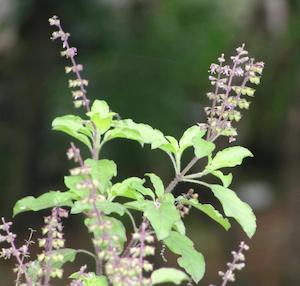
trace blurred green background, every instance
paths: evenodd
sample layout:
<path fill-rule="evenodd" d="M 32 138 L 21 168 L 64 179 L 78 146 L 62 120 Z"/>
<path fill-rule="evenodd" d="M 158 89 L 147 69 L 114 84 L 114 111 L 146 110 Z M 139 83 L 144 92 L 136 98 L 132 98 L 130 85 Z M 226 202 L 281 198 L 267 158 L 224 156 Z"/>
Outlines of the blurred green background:
<path fill-rule="evenodd" d="M 71 41 L 79 50 L 78 61 L 84 65 L 84 76 L 90 80 L 88 91 L 90 99 L 104 99 L 124 118 L 131 117 L 137 122 L 148 123 L 164 132 L 179 137 L 188 126 L 205 121 L 203 107 L 209 104 L 205 95 L 210 89 L 207 70 L 209 66 L 222 53 L 229 57 L 242 42 L 257 60 L 263 60 L 266 64 L 262 83 L 258 88 L 255 99 L 238 127 L 239 133 L 238 143 L 251 149 L 256 158 L 246 160 L 244 165 L 236 170 L 232 188 L 255 209 L 258 221 L 258 232 L 249 243 L 252 250 L 247 254 L 247 268 L 239 274 L 235 285 L 251 286 L 300 285 L 300 187 L 300 0 L 294 0 L 71 0 L 0 0 L 0 159 L 0 178 L 1 186 L 0 215 L 10 218 L 15 200 L 27 195 L 38 195 L 48 190 L 63 189 L 63 178 L 71 164 L 66 160 L 65 151 L 71 139 L 50 130 L 53 117 L 73 112 L 70 92 L 67 87 L 67 77 L 64 73 L 65 61 L 58 55 L 59 47 L 49 40 L 50 32 L 47 19 L 55 14 L 61 18 L 66 31 L 71 32 Z M 187 220 L 189 224 L 188 234 L 195 242 L 197 248 L 205 255 L 207 263 L 207 273 L 199 285 L 221 284 L 217 272 L 224 269 L 226 262 L 231 259 L 230 252 L 245 236 L 236 225 L 227 233 L 212 221 L 193 211 Z M 147 148 L 141 149 L 138 144 L 119 140 L 105 148 L 105 156 L 118 162 L 119 179 L 134 175 L 142 176 L 146 172 L 157 172 L 168 184 L 173 174 L 168 158 L 158 151 L 151 151 Z M 85 247 L 87 238 L 81 234 L 84 229 L 78 226 L 79 220 L 73 217 L 66 227 L 69 246 Z M 39 214 L 24 214 L 14 219 L 21 238 L 25 236 L 27 227 L 37 227 L 43 222 Z M 13 278 L 9 265 L 0 261 L 0 285 L 12 285 Z M 205 201 L 211 198 L 201 188 L 194 188 Z M 179 185 L 175 192 L 185 192 L 190 186 Z M 168 263 L 173 265 L 176 259 L 168 255 Z M 82 261 L 75 261 L 78 265 L 72 270 L 76 271 Z"/>

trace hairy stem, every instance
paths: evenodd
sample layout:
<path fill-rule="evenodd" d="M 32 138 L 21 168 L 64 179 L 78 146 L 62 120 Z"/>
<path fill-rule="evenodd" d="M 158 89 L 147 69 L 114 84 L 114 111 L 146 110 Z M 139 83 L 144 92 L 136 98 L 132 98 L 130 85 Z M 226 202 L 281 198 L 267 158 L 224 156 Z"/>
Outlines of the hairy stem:
<path fill-rule="evenodd" d="M 30 233 L 28 239 L 26 241 L 26 247 L 29 248 L 30 244 L 34 243 L 32 241 L 33 233 L 36 232 L 32 229 L 30 229 Z M 16 281 L 16 285 L 19 285 L 21 276 L 22 274 L 22 269 L 18 269 Z M 21 259 L 21 263 L 23 264 L 24 263 L 25 255 L 23 255 Z"/>
<path fill-rule="evenodd" d="M 10 244 L 13 251 L 13 253 L 15 253 L 14 257 L 16 258 L 18 265 L 19 268 L 22 273 L 23 271 L 25 278 L 27 284 L 28 282 L 28 286 L 32 286 L 33 284 L 32 280 L 31 280 L 26 271 L 26 268 L 23 262 L 23 260 L 16 246 L 14 241 L 11 241 Z M 6 223 L 3 217 L 2 220 L 3 225 L 6 224 Z M 7 229 L 5 231 L 9 236 L 9 230 Z"/>

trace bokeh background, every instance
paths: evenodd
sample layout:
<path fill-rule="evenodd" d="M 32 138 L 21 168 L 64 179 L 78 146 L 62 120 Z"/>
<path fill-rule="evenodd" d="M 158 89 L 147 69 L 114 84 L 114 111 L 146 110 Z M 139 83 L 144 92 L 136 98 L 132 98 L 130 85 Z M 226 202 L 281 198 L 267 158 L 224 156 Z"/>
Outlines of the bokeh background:
<path fill-rule="evenodd" d="M 38 195 L 48 190 L 64 189 L 62 179 L 70 166 L 64 155 L 70 138 L 51 131 L 51 122 L 54 117 L 73 112 L 70 92 L 67 87 L 67 77 L 64 73 L 65 61 L 58 55 L 59 47 L 49 40 L 50 30 L 47 19 L 54 14 L 62 18 L 65 29 L 72 34 L 72 42 L 79 50 L 78 61 L 84 65 L 84 76 L 90 80 L 89 97 L 107 100 L 114 111 L 118 112 L 123 118 L 132 117 L 135 121 L 148 123 L 164 132 L 179 137 L 188 126 L 204 120 L 203 107 L 209 104 L 205 95 L 210 89 L 207 70 L 209 66 L 222 53 L 228 56 L 243 42 L 253 56 L 266 63 L 265 73 L 249 111 L 244 113 L 244 117 L 239 126 L 239 138 L 237 143 L 250 148 L 256 157 L 246 160 L 244 165 L 236 170 L 232 188 L 255 209 L 258 221 L 258 232 L 250 242 L 251 251 L 247 255 L 247 268 L 239 274 L 235 285 L 256 286 L 300 285 L 300 183 L 300 0 L 84 0 L 0 0 L 0 178 L 1 186 L 0 215 L 10 218 L 14 201 L 27 195 Z M 239 241 L 247 238 L 236 225 L 227 233 L 220 227 L 197 212 L 192 212 L 188 220 L 188 234 L 195 241 L 196 247 L 206 256 L 207 270 L 205 277 L 198 285 L 221 284 L 217 272 L 225 267 L 225 263 L 230 259 L 230 251 L 236 247 Z M 172 170 L 167 158 L 158 151 L 151 151 L 147 148 L 141 149 L 138 144 L 119 140 L 105 148 L 105 156 L 118 162 L 119 179 L 134 175 L 140 176 L 149 171 L 159 173 L 167 185 L 172 178 Z M 83 235 L 80 219 L 72 218 L 66 227 L 69 246 L 88 247 L 88 236 Z M 20 231 L 20 238 L 25 237 L 28 226 L 38 228 L 42 221 L 39 214 L 24 214 L 15 219 L 16 229 Z M 12 285 L 13 277 L 8 263 L 0 261 L 0 285 Z M 199 188 L 195 188 L 203 201 L 211 198 Z M 176 190 L 177 194 L 186 190 L 189 186 L 181 184 Z M 168 264 L 175 265 L 175 257 L 168 256 Z M 76 260 L 75 272 L 82 261 Z"/>

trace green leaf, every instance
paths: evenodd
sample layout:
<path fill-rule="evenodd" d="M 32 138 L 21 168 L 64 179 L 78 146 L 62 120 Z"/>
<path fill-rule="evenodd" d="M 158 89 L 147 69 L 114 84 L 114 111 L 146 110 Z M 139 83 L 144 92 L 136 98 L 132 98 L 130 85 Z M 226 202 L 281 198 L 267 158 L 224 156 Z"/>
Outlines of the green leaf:
<path fill-rule="evenodd" d="M 158 147 L 163 150 L 166 149 L 166 151 L 171 151 L 173 153 L 177 153 L 179 149 L 179 145 L 177 139 L 172 136 L 165 136 L 166 138 L 169 142 L 168 144 L 163 144 L 162 146 Z"/>
<path fill-rule="evenodd" d="M 208 156 L 212 153 L 215 148 L 215 144 L 209 141 L 202 139 L 203 134 L 199 134 L 192 139 L 192 143 L 194 147 L 196 157 L 198 158 L 202 158 Z"/>
<path fill-rule="evenodd" d="M 169 282 L 174 284 L 179 285 L 184 281 L 189 280 L 189 277 L 183 272 L 174 268 L 161 268 L 152 272 L 151 279 L 152 285 L 155 285 L 163 283 L 167 283 Z"/>
<path fill-rule="evenodd" d="M 30 278 L 31 282 L 36 282 L 40 279 L 40 275 L 39 274 L 41 270 L 41 266 L 38 260 L 33 260 L 35 261 L 30 261 L 28 264 L 26 271 L 27 276 Z M 34 283 L 33 285 L 35 285 Z"/>
<path fill-rule="evenodd" d="M 97 276 L 95 275 L 91 277 L 84 277 L 82 281 L 83 282 L 83 286 L 107 286 L 109 285 L 106 277 L 104 276 Z"/>
<path fill-rule="evenodd" d="M 133 189 L 137 191 L 143 195 L 144 197 L 146 196 L 150 196 L 153 200 L 155 199 L 155 195 L 153 191 L 149 188 L 144 187 L 143 185 L 145 181 L 145 180 L 139 178 L 140 181 L 136 180 L 137 181 L 132 181 L 131 185 Z"/>
<path fill-rule="evenodd" d="M 51 252 L 54 255 L 60 255 L 62 258 L 62 260 L 53 260 L 51 264 L 52 267 L 58 269 L 62 267 L 66 262 L 74 262 L 77 254 L 77 250 L 69 248 L 63 248 L 61 249 L 55 250 Z"/>
<path fill-rule="evenodd" d="M 75 201 L 71 209 L 71 214 L 78 214 L 83 212 L 86 211 L 93 209 L 93 205 L 92 205 L 88 203 L 84 203 L 80 201 Z"/>
<path fill-rule="evenodd" d="M 184 153 L 182 152 L 187 148 L 194 145 L 192 141 L 196 136 L 200 138 L 201 138 L 205 135 L 206 131 L 207 130 L 201 130 L 198 125 L 194 125 L 186 130 L 182 136 L 179 142 L 180 149 L 180 153 Z"/>
<path fill-rule="evenodd" d="M 99 276 L 94 273 L 89 273 L 82 275 L 81 276 L 79 272 L 75 272 L 69 276 L 69 278 L 79 280 L 83 283 L 83 286 L 107 286 L 109 285 L 106 277 L 102 275 L 100 276 Z"/>
<path fill-rule="evenodd" d="M 232 173 L 230 173 L 226 175 L 224 175 L 221 171 L 217 170 L 212 172 L 211 173 L 211 174 L 219 178 L 222 182 L 224 187 L 229 187 L 232 181 L 233 175 L 232 177 Z"/>
<path fill-rule="evenodd" d="M 181 257 L 177 259 L 178 264 L 185 269 L 186 272 L 190 274 L 193 280 L 197 283 L 201 280 L 205 272 L 205 262 L 202 254 L 194 249 L 193 242 L 186 236 L 174 231 L 172 231 L 168 237 L 163 241 L 166 245 L 172 252 L 181 256 Z"/>
<path fill-rule="evenodd" d="M 141 135 L 145 144 L 151 144 L 151 148 L 154 149 L 158 148 L 161 144 L 165 143 L 169 143 L 168 142 L 161 131 L 157 130 L 146 124 L 143 124 L 139 123 L 141 124 L 136 124 L 136 129 Z"/>
<path fill-rule="evenodd" d="M 51 257 L 54 258 L 50 260 L 51 265 L 49 266 L 53 269 L 58 269 L 62 268 L 65 263 L 70 262 L 74 262 L 75 258 L 76 258 L 77 250 L 69 248 L 61 248 L 63 249 L 53 250 L 51 253 Z M 40 277 L 39 273 L 43 266 L 38 260 L 34 260 L 34 261 L 29 262 L 28 267 L 26 271 L 27 276 L 33 281 L 31 282 L 37 282 L 37 281 Z M 57 257 L 59 254 L 60 258 L 61 259 L 54 259 L 55 255 Z"/>
<path fill-rule="evenodd" d="M 64 178 L 64 182 L 67 188 L 70 189 L 77 189 L 77 185 L 83 181 L 84 180 L 84 176 L 80 175 L 76 175 L 72 176 L 65 176 Z"/>
<path fill-rule="evenodd" d="M 175 230 L 181 234 L 185 235 L 186 233 L 186 229 L 184 224 L 182 220 L 178 220 L 180 221 L 176 221 L 173 227 L 174 229 Z"/>
<path fill-rule="evenodd" d="M 109 106 L 106 101 L 102 100 L 95 100 L 92 105 L 91 110 L 92 111 L 88 112 L 88 115 L 99 114 L 99 117 L 102 118 L 107 118 L 110 114 Z"/>
<path fill-rule="evenodd" d="M 147 201 L 140 200 L 142 201 L 133 201 L 125 203 L 124 206 L 129 209 L 132 209 L 143 212 L 146 206 Z"/>
<path fill-rule="evenodd" d="M 109 233 L 110 237 L 117 236 L 118 240 L 117 241 L 113 240 L 111 240 L 110 246 L 111 245 L 117 248 L 118 252 L 121 253 L 125 243 L 127 239 L 126 235 L 126 231 L 124 226 L 121 221 L 113 217 L 106 216 L 102 216 L 103 221 L 108 221 L 111 223 L 111 227 L 109 231 Z M 94 231 L 94 235 L 97 237 L 103 237 L 103 235 L 107 235 L 107 230 L 105 229 L 100 229 L 98 226 Z M 87 226 L 92 225 L 98 225 L 98 222 L 96 218 L 87 218 L 86 220 L 85 218 L 85 223 Z"/>
<path fill-rule="evenodd" d="M 89 130 L 85 125 L 85 121 L 78 116 L 71 115 L 67 115 L 65 116 L 55 118 L 53 122 L 52 121 L 52 126 L 53 130 L 61 131 L 75 138 L 83 143 L 91 149 L 91 144 L 88 135 L 92 136 Z"/>
<path fill-rule="evenodd" d="M 151 149 L 156 149 L 158 148 L 168 153 L 170 152 L 177 153 L 179 149 L 179 146 L 177 141 L 174 137 L 170 136 L 165 137 L 161 131 L 157 130 L 146 124 L 136 123 L 130 119 L 123 120 L 117 120 L 113 121 L 113 126 L 114 128 L 110 130 L 105 134 L 104 138 L 104 142 L 108 141 L 115 138 L 125 138 L 137 141 L 142 144 L 151 144 Z"/>
<path fill-rule="evenodd" d="M 163 136 L 163 137 L 152 143 L 154 144 L 151 145 L 153 150 L 158 148 L 161 150 L 166 152 L 167 153 L 172 153 L 176 154 L 179 150 L 179 145 L 177 139 L 172 136 Z"/>
<path fill-rule="evenodd" d="M 111 179 L 115 176 L 117 175 L 117 167 L 115 163 L 111 160 L 103 159 L 105 160 L 99 160 L 87 159 L 86 161 L 85 159 L 85 164 L 90 167 L 91 167 L 91 176 L 93 180 L 99 183 L 99 189 L 102 193 L 106 192 L 107 188 L 111 186 Z"/>
<path fill-rule="evenodd" d="M 256 230 L 256 218 L 250 206 L 246 203 L 240 200 L 236 194 L 236 193 L 229 189 L 219 185 L 208 184 L 214 194 L 218 199 L 221 203 L 223 207 L 225 215 L 229 217 L 233 217 L 242 227 L 250 239 L 253 236 Z"/>
<path fill-rule="evenodd" d="M 253 154 L 247 149 L 243 147 L 239 146 L 235 146 L 233 147 L 229 147 L 223 150 L 218 152 L 214 158 L 210 161 L 206 168 L 206 169 L 210 171 L 210 172 L 221 168 L 228 167 L 233 167 L 237 165 L 240 165 L 245 157 L 253 157 Z"/>
<path fill-rule="evenodd" d="M 149 220 L 157 236 L 158 240 L 161 240 L 167 237 L 170 233 L 173 226 L 176 222 L 180 220 L 180 216 L 178 211 L 173 203 L 168 202 L 164 201 L 165 202 L 160 202 L 146 201 L 145 204 L 146 204 L 144 212 L 145 217 Z"/>
<path fill-rule="evenodd" d="M 156 149 L 157 148 L 163 144 L 168 144 L 169 142 L 164 136 L 162 132 L 158 130 L 153 128 L 147 124 L 137 123 L 130 119 L 126 119 L 124 120 L 118 120 L 113 122 L 115 128 L 125 128 L 136 132 L 141 135 L 139 136 L 141 137 L 133 138 L 129 138 L 135 140 L 143 144 L 151 144 L 152 149 Z"/>
<path fill-rule="evenodd" d="M 103 141 L 106 142 L 113 139 L 120 138 L 128 139 L 137 141 L 141 143 L 143 143 L 143 139 L 141 135 L 137 130 L 133 130 L 129 128 L 123 127 L 119 127 L 121 128 L 116 128 L 109 130 L 105 133 Z"/>
<path fill-rule="evenodd" d="M 97 202 L 96 205 L 97 209 L 104 213 L 108 215 L 112 213 L 116 213 L 121 216 L 123 216 L 126 210 L 124 206 L 116 202 L 104 201 L 102 202 Z M 76 201 L 73 206 L 71 210 L 71 213 L 74 214 L 82 213 L 82 212 L 91 210 L 94 207 L 89 203 L 84 203 L 80 201 Z"/>
<path fill-rule="evenodd" d="M 164 186 L 162 181 L 156 174 L 152 173 L 146 173 L 145 175 L 149 177 L 154 187 L 156 195 L 160 198 L 164 193 Z"/>
<path fill-rule="evenodd" d="M 126 210 L 126 208 L 121 204 L 116 202 L 104 201 L 103 202 L 99 202 L 97 203 L 97 207 L 104 213 L 108 215 L 112 213 L 116 213 L 121 216 L 123 216 Z"/>
<path fill-rule="evenodd" d="M 212 205 L 208 204 L 202 204 L 198 202 L 198 201 L 194 199 L 190 199 L 190 200 L 184 198 L 180 198 L 179 201 L 184 204 L 193 206 L 195 208 L 201 211 L 207 215 L 218 223 L 222 226 L 223 226 L 225 230 L 228 230 L 231 226 L 227 218 L 224 218 Z"/>
<path fill-rule="evenodd" d="M 36 198 L 32 196 L 29 196 L 21 199 L 17 201 L 13 209 L 13 216 L 15 216 L 20 213 L 28 211 L 37 211 L 45 209 L 54 207 L 67 206 L 72 206 L 72 199 L 73 199 L 72 195 L 68 192 L 50 191 Z"/>
<path fill-rule="evenodd" d="M 68 192 L 71 194 L 74 200 L 78 200 L 82 198 L 87 196 L 90 191 L 88 188 L 78 188 L 78 184 L 84 181 L 84 179 L 85 179 L 83 175 L 77 175 L 73 176 L 65 176 L 64 178 L 64 182 L 66 186 L 69 190 Z"/>
<path fill-rule="evenodd" d="M 169 203 L 173 204 L 175 203 L 175 199 L 173 194 L 171 193 L 164 193 L 164 194 L 160 200 L 161 201 L 169 202 Z"/>
<path fill-rule="evenodd" d="M 145 181 L 139 178 L 133 177 L 127 179 L 122 182 L 117 183 L 113 185 L 109 191 L 109 194 L 110 198 L 119 197 L 117 196 L 129 198 L 137 200 L 141 200 L 143 199 L 143 195 L 140 194 L 136 189 L 135 182 L 138 181 L 139 183 L 140 179 L 143 183 Z"/>
<path fill-rule="evenodd" d="M 142 200 L 145 196 L 149 196 L 150 197 L 154 200 L 155 199 L 155 195 L 153 191 L 149 188 L 144 187 L 143 185 L 145 181 L 146 180 L 136 177 L 126 178 L 122 183 L 118 183 L 114 185 L 113 185 L 110 191 L 110 194 L 112 197 L 121 196 L 138 200 Z"/>
<path fill-rule="evenodd" d="M 106 132 L 111 126 L 113 118 L 115 114 L 115 113 L 109 111 L 109 107 L 107 103 L 105 101 L 101 100 L 95 100 L 91 108 L 91 111 L 87 113 L 87 116 L 89 116 L 96 126 L 98 131 L 102 134 Z"/>

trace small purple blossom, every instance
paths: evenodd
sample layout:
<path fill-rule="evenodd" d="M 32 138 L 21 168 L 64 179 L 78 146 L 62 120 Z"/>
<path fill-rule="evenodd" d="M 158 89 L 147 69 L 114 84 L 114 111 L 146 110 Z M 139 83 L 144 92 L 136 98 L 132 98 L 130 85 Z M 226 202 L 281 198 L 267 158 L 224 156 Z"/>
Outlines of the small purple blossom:
<path fill-rule="evenodd" d="M 2 223 L 0 226 L 0 230 L 3 231 L 3 234 L 0 234 L 0 242 L 5 242 L 11 246 L 2 248 L 0 252 L 0 257 L 3 257 L 5 259 L 9 259 L 13 257 L 17 260 L 15 271 L 17 274 L 16 285 L 18 285 L 21 280 L 21 276 L 24 276 L 24 281 L 28 284 L 22 284 L 25 285 L 31 286 L 33 282 L 26 272 L 27 271 L 28 263 L 25 263 L 24 260 L 29 257 L 29 245 L 33 243 L 31 239 L 32 239 L 33 230 L 31 230 L 29 238 L 24 245 L 18 248 L 15 241 L 17 236 L 13 233 L 11 231 L 12 222 L 6 222 L 4 218 L 2 218 Z"/>
<path fill-rule="evenodd" d="M 218 60 L 220 64 L 211 64 L 209 72 L 210 72 L 209 79 L 212 86 L 215 86 L 215 91 L 207 93 L 208 98 L 212 101 L 212 107 L 204 109 L 208 117 L 207 126 L 208 130 L 207 139 L 213 141 L 220 136 L 225 136 L 229 137 L 229 142 L 233 142 L 237 134 L 236 130 L 233 126 L 233 122 L 241 120 L 241 112 L 237 109 L 247 109 L 249 106 L 249 102 L 241 96 L 244 95 L 253 96 L 255 91 L 253 88 L 247 86 L 248 83 L 259 84 L 264 65 L 262 62 L 255 62 L 254 58 L 249 58 L 244 45 L 236 49 L 236 55 L 230 57 L 232 64 L 230 65 L 224 65 L 225 61 L 224 53 Z"/>
<path fill-rule="evenodd" d="M 238 271 L 242 270 L 245 266 L 245 257 L 243 253 L 245 251 L 249 250 L 249 246 L 242 241 L 239 245 L 239 249 L 236 253 L 236 251 L 232 251 L 231 253 L 233 257 L 232 261 L 227 263 L 228 268 L 225 272 L 221 271 L 218 272 L 219 276 L 221 276 L 223 281 L 221 285 L 222 286 L 226 286 L 228 282 L 234 282 L 235 280 L 235 273 L 234 273 L 237 269 Z M 216 286 L 211 284 L 210 284 L 209 286 Z"/>
<path fill-rule="evenodd" d="M 77 48 L 70 46 L 68 41 L 71 34 L 65 32 L 62 28 L 60 21 L 57 16 L 53 16 L 49 21 L 50 26 L 54 26 L 58 28 L 58 30 L 52 33 L 51 39 L 54 40 L 60 39 L 62 41 L 63 51 L 61 51 L 61 56 L 65 57 L 70 60 L 72 65 L 71 67 L 67 66 L 66 69 L 66 73 L 73 72 L 77 78 L 74 80 L 69 80 L 69 88 L 76 88 L 76 90 L 72 91 L 74 99 L 74 106 L 77 108 L 83 106 L 85 107 L 87 111 L 90 111 L 90 102 L 87 98 L 86 93 L 87 95 L 86 86 L 88 85 L 88 81 L 82 78 L 80 73 L 83 69 L 83 65 L 77 64 L 75 58 L 77 55 Z M 76 96 L 74 96 L 74 92 L 76 92 Z M 80 96 L 78 96 L 79 94 L 80 92 Z"/>

